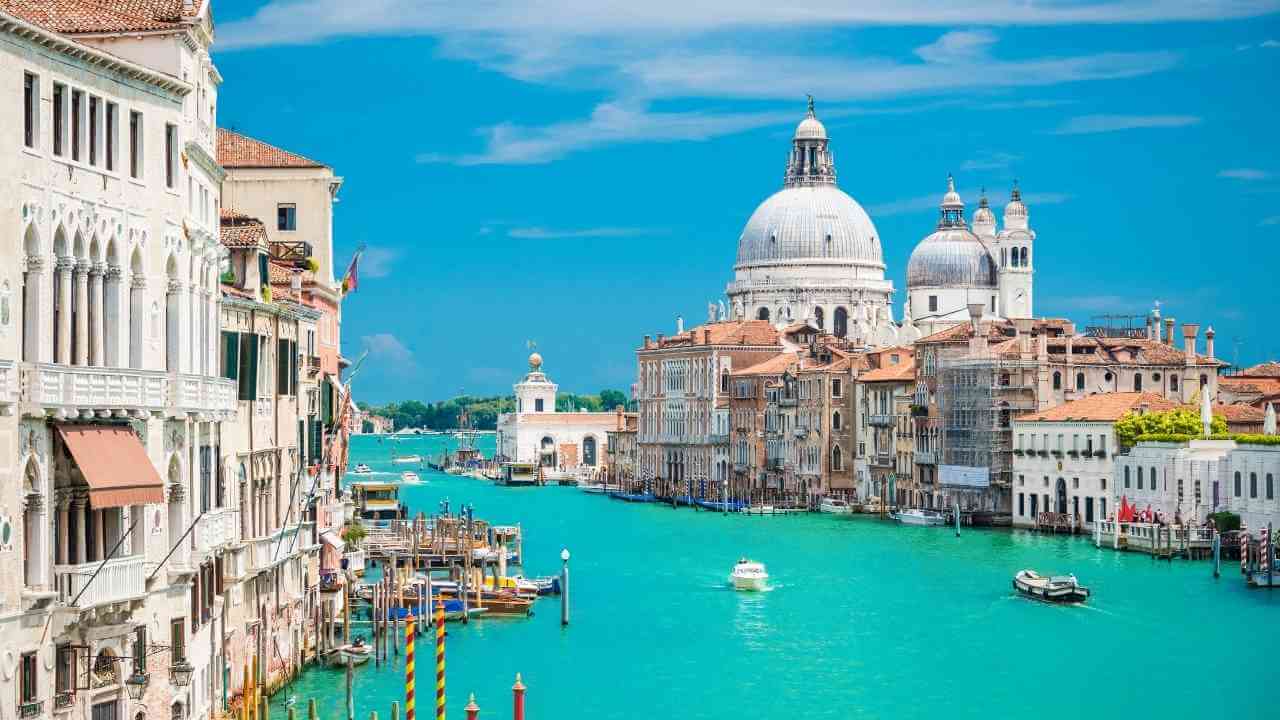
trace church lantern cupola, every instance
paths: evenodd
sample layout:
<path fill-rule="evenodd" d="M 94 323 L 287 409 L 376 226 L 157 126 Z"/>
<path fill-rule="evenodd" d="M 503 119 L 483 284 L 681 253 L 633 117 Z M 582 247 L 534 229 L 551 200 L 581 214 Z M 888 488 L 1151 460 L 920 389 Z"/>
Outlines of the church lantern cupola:
<path fill-rule="evenodd" d="M 828 138 L 825 126 L 816 118 L 813 97 L 809 96 L 807 114 L 797 126 L 793 139 L 793 147 L 787 165 L 784 181 L 784 188 L 820 185 L 835 185 L 836 178 L 833 158 L 828 146 Z"/>

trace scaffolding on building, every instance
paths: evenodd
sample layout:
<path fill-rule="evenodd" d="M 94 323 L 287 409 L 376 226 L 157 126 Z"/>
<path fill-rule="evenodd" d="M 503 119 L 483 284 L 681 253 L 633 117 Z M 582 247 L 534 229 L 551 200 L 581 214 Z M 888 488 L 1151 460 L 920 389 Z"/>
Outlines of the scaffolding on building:
<path fill-rule="evenodd" d="M 937 389 L 937 399 L 942 428 L 940 464 L 946 465 L 989 469 L 991 492 L 977 493 L 975 510 L 1007 511 L 1007 494 L 997 489 L 1010 487 L 1012 471 L 1012 420 L 1020 415 L 1036 410 L 1036 375 L 1039 365 L 1035 360 L 994 356 L 945 358 L 939 361 Z"/>

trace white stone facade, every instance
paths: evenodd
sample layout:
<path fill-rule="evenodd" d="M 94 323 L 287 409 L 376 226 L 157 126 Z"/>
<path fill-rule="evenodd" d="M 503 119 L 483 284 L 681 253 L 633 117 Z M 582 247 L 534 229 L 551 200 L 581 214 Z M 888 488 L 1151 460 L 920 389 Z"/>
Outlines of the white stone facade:
<path fill-rule="evenodd" d="M 1127 454 L 1117 458 L 1118 493 L 1126 495 L 1130 503 L 1145 511 L 1146 507 L 1162 512 L 1169 519 L 1180 518 L 1185 521 L 1202 522 L 1211 512 L 1226 511 L 1240 515 L 1242 522 L 1254 535 L 1267 524 L 1280 525 L 1280 446 L 1244 444 L 1229 440 L 1192 440 L 1184 443 L 1140 442 Z"/>
<path fill-rule="evenodd" d="M 579 467 L 599 468 L 605 465 L 607 432 L 617 427 L 616 412 L 560 412 L 556 410 L 556 386 L 541 370 L 542 358 L 537 352 L 530 356 L 530 372 L 514 386 L 517 412 L 503 414 L 498 417 L 496 439 L 499 460 L 510 462 L 533 463 L 550 468 L 573 469 Z"/>
<path fill-rule="evenodd" d="M 1113 422 L 1036 421 L 1026 422 L 1014 420 L 1013 441 L 1012 524 L 1016 527 L 1034 527 L 1038 513 L 1051 512 L 1075 516 L 1081 528 L 1092 529 L 1095 521 L 1105 519 L 1118 507 L 1114 459 L 1117 449 Z"/>

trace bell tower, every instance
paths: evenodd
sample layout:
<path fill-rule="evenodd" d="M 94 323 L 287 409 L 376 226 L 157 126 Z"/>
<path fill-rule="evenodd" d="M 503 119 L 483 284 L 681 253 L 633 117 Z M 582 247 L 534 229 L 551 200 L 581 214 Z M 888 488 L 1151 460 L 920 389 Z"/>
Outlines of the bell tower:
<path fill-rule="evenodd" d="M 1015 181 L 1009 201 L 1004 210 L 1003 223 L 1004 227 L 996 237 L 997 254 L 1000 258 L 999 282 L 1000 315 L 1006 318 L 1034 318 L 1033 294 L 1034 252 L 1035 233 L 1029 226 L 1029 212 L 1022 199 L 1020 189 Z"/>

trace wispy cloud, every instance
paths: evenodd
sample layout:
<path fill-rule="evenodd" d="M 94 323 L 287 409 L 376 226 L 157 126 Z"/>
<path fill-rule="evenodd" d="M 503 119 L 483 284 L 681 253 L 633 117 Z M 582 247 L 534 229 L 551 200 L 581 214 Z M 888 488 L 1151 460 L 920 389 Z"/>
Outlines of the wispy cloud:
<path fill-rule="evenodd" d="M 975 157 L 964 162 L 961 166 L 961 170 L 968 171 L 1006 169 L 1022 159 L 1021 155 L 1005 152 L 992 152 L 988 151 L 979 154 Z"/>
<path fill-rule="evenodd" d="M 1280 225 L 1280 215 L 1266 217 L 1259 222 L 1259 226 L 1263 226 L 1263 227 Z"/>
<path fill-rule="evenodd" d="M 573 239 L 630 237 L 653 234 L 658 231 L 652 228 L 630 227 L 594 227 L 574 229 L 561 229 L 534 227 L 514 227 L 507 230 L 507 237 L 518 239 Z"/>
<path fill-rule="evenodd" d="M 371 247 L 366 249 L 361 257 L 360 273 L 369 278 L 378 278 L 385 277 L 391 274 L 396 260 L 400 257 L 400 251 L 392 248 L 376 247 Z"/>
<path fill-rule="evenodd" d="M 1089 134 L 1148 128 L 1164 128 L 1181 127 L 1198 124 L 1202 118 L 1189 115 L 1117 115 L 1096 114 L 1073 117 L 1067 120 L 1052 133 L 1060 135 Z"/>
<path fill-rule="evenodd" d="M 361 346 L 368 351 L 370 359 L 377 362 L 381 367 L 393 370 L 410 371 L 416 366 L 414 355 L 395 335 L 388 333 L 378 333 L 361 337 Z"/>
<path fill-rule="evenodd" d="M 1243 44 L 1235 46 L 1237 51 L 1246 51 L 1256 49 L 1275 49 L 1280 48 L 1280 40 L 1272 39 L 1268 39 L 1256 44 Z"/>
<path fill-rule="evenodd" d="M 1253 168 L 1234 168 L 1232 169 L 1224 169 L 1218 173 L 1218 177 L 1238 180 L 1251 181 L 1258 181 L 1270 179 L 1274 174 L 1270 172 Z"/>
<path fill-rule="evenodd" d="M 941 201 L 943 192 L 941 190 L 935 194 L 919 196 L 870 205 L 866 209 L 873 217 L 898 215 L 932 210 L 936 211 Z M 1047 205 L 1060 204 L 1068 201 L 1072 198 L 1072 194 L 1061 192 L 1049 192 L 1029 193 L 1023 192 L 1023 201 L 1032 209 L 1038 205 Z M 966 205 L 972 207 L 976 205 L 978 199 L 976 195 L 965 199 Z M 998 202 L 989 195 L 989 200 L 998 213 L 1003 200 Z"/>

